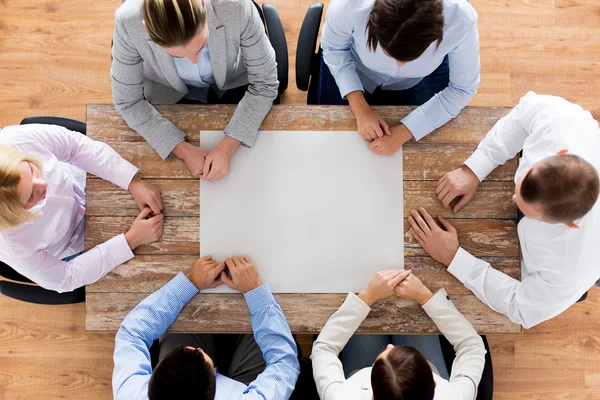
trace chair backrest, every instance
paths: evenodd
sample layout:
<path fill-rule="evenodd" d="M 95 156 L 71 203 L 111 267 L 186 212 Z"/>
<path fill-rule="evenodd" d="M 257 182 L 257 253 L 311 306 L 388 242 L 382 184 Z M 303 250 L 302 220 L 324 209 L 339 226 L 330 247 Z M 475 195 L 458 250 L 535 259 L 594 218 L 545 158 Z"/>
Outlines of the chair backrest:
<path fill-rule="evenodd" d="M 72 131 L 78 132 L 86 136 L 86 125 L 84 122 L 72 119 L 62 117 L 44 116 L 40 116 L 38 117 L 32 117 L 26 118 L 21 121 L 21 125 L 30 124 L 39 124 L 56 125 L 64 127 Z"/>
<path fill-rule="evenodd" d="M 299 35 L 296 56 L 296 83 L 299 90 L 308 91 L 307 104 L 315 104 L 316 90 L 318 82 L 319 68 L 321 56 L 321 50 L 316 51 L 317 47 L 317 41 L 324 7 L 323 3 L 313 3 L 308 9 L 303 22 Z"/>
<path fill-rule="evenodd" d="M 280 17 L 274 5 L 266 3 L 268 4 L 263 4 L 264 18 L 263 22 L 265 23 L 270 42 L 274 50 L 277 64 L 277 71 L 279 83 L 278 93 L 281 94 L 288 88 L 289 72 L 289 62 L 286 36 Z"/>
<path fill-rule="evenodd" d="M 490 349 L 488 343 L 486 336 L 482 335 L 481 337 L 485 348 L 487 352 L 485 356 L 485 364 L 481 380 L 479 384 L 476 400 L 493 400 L 493 389 L 494 385 L 493 374 L 493 367 Z M 452 365 L 456 355 L 453 347 L 443 335 L 439 335 L 440 342 L 444 359 L 448 372 L 451 373 Z"/>

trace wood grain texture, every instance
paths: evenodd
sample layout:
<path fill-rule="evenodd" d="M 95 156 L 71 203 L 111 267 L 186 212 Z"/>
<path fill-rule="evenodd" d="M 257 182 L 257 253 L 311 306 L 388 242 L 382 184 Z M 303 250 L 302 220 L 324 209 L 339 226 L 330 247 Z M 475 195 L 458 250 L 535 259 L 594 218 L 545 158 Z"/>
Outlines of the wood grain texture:
<path fill-rule="evenodd" d="M 505 182 L 485 181 L 481 183 L 473 199 L 461 210 L 455 214 L 445 209 L 435 195 L 436 181 L 412 181 L 404 180 L 404 214 L 408 215 L 411 209 L 426 208 L 432 216 L 441 215 L 449 219 L 464 218 L 514 219 L 517 212 L 516 206 L 511 200 L 514 190 L 514 182 Z M 130 194 L 112 183 L 99 179 L 89 179 L 87 185 L 86 216 L 137 216 L 140 210 Z M 149 179 L 148 182 L 156 186 L 161 192 L 165 217 L 199 217 L 200 210 L 199 198 L 200 186 L 198 180 L 183 180 Z"/>
<path fill-rule="evenodd" d="M 170 328 L 171 332 L 236 333 L 251 333 L 250 314 L 241 294 L 206 294 L 200 293 L 186 305 Z M 374 304 L 371 312 L 357 331 L 361 333 L 438 333 L 436 326 L 417 303 L 400 299 Z M 310 305 L 312 312 L 307 313 L 307 294 L 276 294 L 275 298 L 283 310 L 291 330 L 296 333 L 318 333 L 327 320 L 345 300 L 346 294 L 310 294 Z M 144 293 L 89 293 L 86 302 L 86 327 L 90 330 L 109 329 L 116 330 L 123 319 L 131 309 L 148 295 Z M 510 322 L 506 316 L 491 311 L 473 295 L 456 295 L 451 298 L 457 307 L 465 315 L 479 332 L 510 333 L 519 333 L 521 327 Z"/>
<path fill-rule="evenodd" d="M 476 256 L 517 257 L 519 244 L 516 232 L 516 222 L 512 220 L 486 219 L 456 219 L 451 222 L 458 231 L 459 241 L 464 249 Z M 200 250 L 199 223 L 199 218 L 173 217 L 165 219 L 162 237 L 157 242 L 139 247 L 133 252 L 137 255 L 159 254 L 180 255 L 198 255 Z M 86 217 L 86 249 L 91 249 L 96 245 L 104 242 L 115 236 L 126 232 L 134 221 L 134 217 Z M 405 236 L 405 256 L 423 256 L 428 255 L 408 232 L 409 224 L 405 219 L 404 224 Z"/>
<path fill-rule="evenodd" d="M 158 257 L 153 255 L 141 255 L 116 268 L 99 281 L 86 287 L 86 293 L 138 292 L 151 294 L 163 286 L 178 273 L 189 271 L 197 260 L 197 255 L 167 255 Z M 413 256 L 405 258 L 405 269 L 411 269 L 433 292 L 441 288 L 445 288 L 449 294 L 471 294 L 456 278 L 446 272 L 446 268 L 428 256 Z M 517 279 L 520 274 L 520 268 L 517 257 L 483 257 L 489 262 L 497 269 Z M 239 306 L 244 306 L 243 301 Z"/>
<path fill-rule="evenodd" d="M 114 10 L 121 3 L 117 0 L 0 0 L 0 61 L 2 68 L 0 79 L 0 126 L 16 124 L 24 117 L 39 115 L 59 115 L 85 120 L 85 103 L 110 103 L 110 48 Z M 472 104 L 482 106 L 514 106 L 528 90 L 562 96 L 581 105 L 600 118 L 600 99 L 598 92 L 600 54 L 598 47 L 600 5 L 597 0 L 471 0 L 478 13 L 481 45 L 481 84 Z M 0 397 L 4 400 L 44 399 L 103 400 L 112 399 L 111 381 L 114 332 L 85 332 L 85 309 L 83 304 L 64 306 L 40 306 L 17 302 L 0 295 Z M 588 346 L 600 339 L 600 290 L 592 290 L 587 301 L 573 306 L 561 315 L 519 335 L 488 335 L 494 364 L 496 400 L 600 400 L 600 356 Z M 311 1 L 270 0 L 277 8 L 282 18 L 290 52 L 290 88 L 281 96 L 284 103 L 305 103 L 306 93 L 298 91 L 293 84 L 295 47 L 303 16 Z M 66 345 L 76 335 L 86 336 L 87 340 L 76 340 L 73 346 Z M 64 338 L 59 346 L 47 338 Z M 311 336 L 302 335 L 300 341 L 310 343 Z M 565 360 L 576 367 L 565 368 Z M 566 331 L 570 342 L 562 341 Z M 556 354 L 548 359 L 541 354 Z M 309 346 L 303 349 L 308 356 Z"/>
<path fill-rule="evenodd" d="M 338 106 L 322 106 L 318 107 L 303 105 L 274 105 L 261 126 L 260 130 L 309 131 L 321 130 L 330 131 L 356 131 L 356 119 L 348 107 Z M 502 107 L 467 107 L 457 117 L 435 131 L 435 135 L 428 135 L 418 143 L 455 144 L 478 144 L 498 120 L 510 112 L 510 108 Z M 201 130 L 223 130 L 235 111 L 235 105 L 158 105 L 157 110 L 187 134 L 187 141 L 198 142 Z M 143 138 L 128 127 L 124 121 L 116 112 L 112 105 L 102 104 L 87 104 L 88 128 L 94 135 L 106 142 L 144 142 Z M 403 107 L 378 106 L 373 107 L 390 126 L 396 125 L 416 107 L 410 106 Z"/>

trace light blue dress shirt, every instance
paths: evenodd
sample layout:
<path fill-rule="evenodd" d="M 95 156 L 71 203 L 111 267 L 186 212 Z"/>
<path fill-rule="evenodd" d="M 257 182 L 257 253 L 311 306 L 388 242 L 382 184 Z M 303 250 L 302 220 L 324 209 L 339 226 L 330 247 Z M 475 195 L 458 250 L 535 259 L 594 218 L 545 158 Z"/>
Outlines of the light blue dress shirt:
<path fill-rule="evenodd" d="M 208 89 L 215 86 L 215 81 L 213 75 L 211 57 L 210 59 L 209 45 L 202 48 L 198 54 L 198 63 L 194 64 L 186 57 L 172 57 L 176 69 L 179 76 L 188 88 L 189 93 L 185 97 L 192 99 L 201 101 L 206 103 L 208 96 Z"/>
<path fill-rule="evenodd" d="M 153 342 L 163 334 L 174 321 L 184 306 L 199 292 L 183 273 L 179 274 L 158 291 L 148 297 L 132 310 L 122 323 L 116 337 L 114 357 L 113 388 L 114 400 L 139 400 L 148 399 L 148 386 L 152 372 L 149 349 Z M 220 374 L 216 372 L 216 400 L 253 399 L 286 400 L 290 397 L 300 372 L 296 345 L 282 311 L 267 286 L 263 285 L 243 295 L 251 313 L 251 320 L 255 339 L 263 354 L 267 368 L 248 386 Z"/>
<path fill-rule="evenodd" d="M 471 100 L 478 88 L 480 79 L 479 38 L 477 27 L 477 14 L 471 5 L 465 0 L 443 0 L 443 10 L 445 21 L 443 40 L 438 47 L 436 42 L 432 43 L 420 57 L 399 67 L 393 58 L 386 55 L 379 45 L 374 53 L 367 48 L 367 21 L 375 0 L 332 0 L 327 11 L 321 42 L 324 60 L 334 77 L 343 97 L 349 93 L 358 90 L 372 92 L 380 85 L 385 90 L 402 90 L 412 88 L 437 68 L 448 54 L 450 79 L 449 86 L 404 118 L 402 122 L 411 132 L 417 141 L 456 116 Z"/>

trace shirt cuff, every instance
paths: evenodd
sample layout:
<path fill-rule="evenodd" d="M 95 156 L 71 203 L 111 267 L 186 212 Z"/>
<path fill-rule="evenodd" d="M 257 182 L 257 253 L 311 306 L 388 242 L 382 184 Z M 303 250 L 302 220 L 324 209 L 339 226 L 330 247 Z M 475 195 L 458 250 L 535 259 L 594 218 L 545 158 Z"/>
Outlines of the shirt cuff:
<path fill-rule="evenodd" d="M 497 166 L 494 162 L 489 159 L 479 148 L 463 163 L 473 171 L 478 178 L 480 182 L 484 180 Z"/>
<path fill-rule="evenodd" d="M 250 148 L 250 146 L 244 142 L 244 141 L 239 138 L 234 136 L 235 135 L 230 135 L 229 133 L 225 132 L 225 136 L 230 137 L 239 141 L 240 141 L 240 145 L 244 147 Z"/>
<path fill-rule="evenodd" d="M 128 190 L 130 183 L 134 176 L 138 173 L 139 169 L 124 159 L 120 159 L 117 164 L 114 170 L 115 171 L 114 175 L 110 181 L 124 190 Z"/>
<path fill-rule="evenodd" d="M 450 297 L 448 296 L 447 292 L 444 288 L 440 288 L 426 303 L 421 306 L 429 315 L 430 311 L 438 310 L 441 308 L 439 303 L 444 303 L 450 301 Z"/>
<path fill-rule="evenodd" d="M 199 291 L 197 287 L 189 280 L 183 272 L 180 272 L 168 283 L 169 289 L 172 293 L 176 294 L 179 299 L 185 304 L 189 302 Z"/>
<path fill-rule="evenodd" d="M 433 131 L 435 128 L 430 122 L 427 116 L 422 112 L 421 107 L 414 110 L 400 122 L 407 127 L 410 131 L 416 141 L 418 141 Z"/>
<path fill-rule="evenodd" d="M 350 292 L 347 297 L 343 304 L 340 308 L 345 307 L 350 307 L 357 311 L 358 316 L 362 318 L 363 320 L 367 317 L 371 310 L 371 308 L 365 303 L 354 293 Z"/>
<path fill-rule="evenodd" d="M 449 266 L 447 270 L 459 280 L 464 284 L 464 282 L 467 278 L 472 266 L 477 259 L 463 248 L 459 247 L 457 252 Z"/>
<path fill-rule="evenodd" d="M 124 233 L 114 237 L 106 242 L 106 246 L 115 266 L 122 264 L 128 261 L 134 257 L 134 255 L 126 239 Z"/>
<path fill-rule="evenodd" d="M 252 314 L 269 305 L 276 305 L 277 303 L 269 287 L 265 284 L 248 292 L 244 294 L 244 297 L 251 313 Z"/>

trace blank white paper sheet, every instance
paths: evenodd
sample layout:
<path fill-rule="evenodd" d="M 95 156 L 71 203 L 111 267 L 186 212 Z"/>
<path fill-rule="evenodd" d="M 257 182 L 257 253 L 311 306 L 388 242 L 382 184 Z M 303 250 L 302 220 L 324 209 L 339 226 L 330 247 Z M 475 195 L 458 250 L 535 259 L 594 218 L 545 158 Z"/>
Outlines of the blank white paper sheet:
<path fill-rule="evenodd" d="M 277 293 L 336 293 L 359 292 L 376 272 L 383 269 L 403 269 L 404 242 L 403 237 L 403 183 L 402 150 L 390 157 L 375 155 L 356 131 L 261 131 L 253 148 L 240 147 L 230 162 L 229 175 L 214 184 L 200 180 L 200 242 L 201 256 L 210 254 L 220 262 L 233 255 L 247 255 L 252 258 L 264 283 Z M 202 131 L 200 137 L 202 149 L 211 150 L 224 138 L 224 132 Z M 232 292 L 224 284 L 211 292 Z"/>

